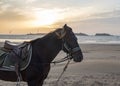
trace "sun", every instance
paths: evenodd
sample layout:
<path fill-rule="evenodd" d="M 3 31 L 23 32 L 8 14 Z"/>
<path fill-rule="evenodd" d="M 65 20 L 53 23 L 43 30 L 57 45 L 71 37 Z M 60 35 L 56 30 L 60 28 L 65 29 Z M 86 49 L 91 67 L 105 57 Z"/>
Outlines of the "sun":
<path fill-rule="evenodd" d="M 44 26 L 51 25 L 58 21 L 58 16 L 57 12 L 50 10 L 46 10 L 41 12 L 40 11 L 36 12 L 34 16 L 35 16 L 35 19 L 33 21 L 33 25 L 37 27 L 38 26 Z"/>

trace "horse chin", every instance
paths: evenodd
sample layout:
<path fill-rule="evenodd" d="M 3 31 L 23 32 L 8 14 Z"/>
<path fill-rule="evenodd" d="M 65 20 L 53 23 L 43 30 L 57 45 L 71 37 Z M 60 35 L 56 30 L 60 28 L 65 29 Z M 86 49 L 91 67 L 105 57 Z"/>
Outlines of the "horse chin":
<path fill-rule="evenodd" d="M 76 62 L 81 62 L 83 59 L 83 55 L 81 54 L 79 55 L 73 55 L 73 61 Z"/>
<path fill-rule="evenodd" d="M 80 62 L 84 59 L 80 59 L 82 58 L 78 56 L 77 57 L 73 57 L 73 61 L 76 62 Z"/>

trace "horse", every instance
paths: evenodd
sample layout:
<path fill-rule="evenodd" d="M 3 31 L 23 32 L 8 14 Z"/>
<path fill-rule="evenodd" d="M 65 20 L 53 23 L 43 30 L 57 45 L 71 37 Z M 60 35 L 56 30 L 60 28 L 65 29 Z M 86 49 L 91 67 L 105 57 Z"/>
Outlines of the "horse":
<path fill-rule="evenodd" d="M 83 59 L 83 55 L 79 45 L 77 41 L 77 38 L 72 30 L 73 29 L 65 24 L 62 28 L 58 28 L 54 31 L 51 32 L 47 34 L 41 38 L 39 38 L 29 41 L 32 47 L 32 55 L 31 60 L 27 68 L 22 71 L 20 71 L 22 78 L 23 81 L 27 82 L 28 86 L 42 86 L 44 81 L 47 77 L 49 73 L 50 69 L 50 65 L 51 63 L 60 51 L 63 50 L 65 53 L 70 54 L 72 60 L 76 62 L 81 62 Z M 0 69 L 0 79 L 7 81 L 16 81 L 17 77 L 17 76 L 14 71 L 1 71 Z"/>

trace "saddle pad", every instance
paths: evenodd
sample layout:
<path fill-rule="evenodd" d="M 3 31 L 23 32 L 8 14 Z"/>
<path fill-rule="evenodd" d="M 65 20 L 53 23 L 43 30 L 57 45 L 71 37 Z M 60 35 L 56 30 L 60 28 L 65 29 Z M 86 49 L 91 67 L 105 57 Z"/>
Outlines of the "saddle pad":
<path fill-rule="evenodd" d="M 24 57 L 22 61 L 21 59 L 20 65 L 20 69 L 21 71 L 26 69 L 28 66 L 31 60 L 32 54 L 32 46 L 30 45 L 28 45 L 28 53 L 27 57 Z"/>
<path fill-rule="evenodd" d="M 3 48 L 0 48 L 0 67 L 1 67 L 3 63 L 5 58 L 7 55 L 7 53 L 6 52 L 1 49 Z"/>
<path fill-rule="evenodd" d="M 14 67 L 15 63 L 11 60 L 13 59 L 15 58 L 13 57 L 12 59 L 10 58 L 9 57 L 9 53 L 4 51 L 0 49 L 0 70 L 9 71 L 15 71 L 15 65 Z M 28 66 L 31 60 L 32 52 L 32 47 L 30 44 L 26 46 L 24 50 L 23 48 L 24 53 L 22 54 L 26 53 L 26 58 L 23 54 L 22 56 L 23 56 L 21 60 L 20 61 L 20 69 L 21 71 L 25 70 Z M 25 53 L 25 49 L 27 49 L 26 51 Z"/>

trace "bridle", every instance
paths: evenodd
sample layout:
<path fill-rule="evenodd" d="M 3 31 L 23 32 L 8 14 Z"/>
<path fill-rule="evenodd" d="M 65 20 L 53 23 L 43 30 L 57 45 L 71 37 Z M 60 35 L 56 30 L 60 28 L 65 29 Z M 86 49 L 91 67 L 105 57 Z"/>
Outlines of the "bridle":
<path fill-rule="evenodd" d="M 80 49 L 80 47 L 79 46 L 74 48 L 69 47 L 64 38 L 66 34 L 66 31 L 63 29 L 65 28 L 63 28 L 60 33 L 56 32 L 55 33 L 57 36 L 57 38 L 62 40 L 62 51 L 64 47 L 68 52 L 68 53 L 72 58 L 72 54 L 73 54 L 79 51 Z"/>
<path fill-rule="evenodd" d="M 56 82 L 56 84 L 57 86 L 60 79 L 66 70 L 71 60 L 72 58 L 73 60 L 73 56 L 72 55 L 80 50 L 80 48 L 78 47 L 73 48 L 69 47 L 64 38 L 66 34 L 66 31 L 63 29 L 65 28 L 63 28 L 60 33 L 56 32 L 55 33 L 57 36 L 57 38 L 62 40 L 62 51 L 64 47 L 68 52 L 68 55 L 60 60 L 52 62 L 52 63 L 57 64 L 55 63 L 60 63 L 65 61 L 68 60 L 68 61 L 64 68 L 63 69 L 62 73 L 61 73 Z"/>
<path fill-rule="evenodd" d="M 52 61 L 51 63 L 55 63 L 54 64 L 63 62 L 69 60 L 73 59 L 73 56 L 72 55 L 80 50 L 80 48 L 79 47 L 71 48 L 69 47 L 64 38 L 66 34 L 66 30 L 65 32 L 64 28 L 60 31 L 62 32 L 58 32 L 56 31 L 55 33 L 57 37 L 57 38 L 62 40 L 62 50 L 64 50 L 64 48 L 68 51 L 67 56 L 61 59 L 56 61 Z"/>

